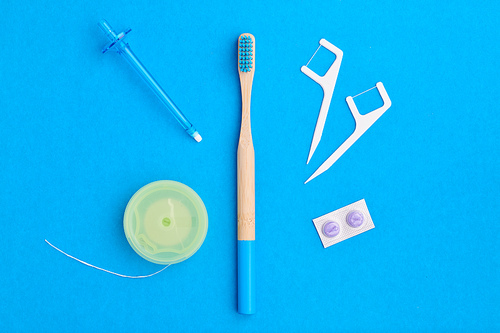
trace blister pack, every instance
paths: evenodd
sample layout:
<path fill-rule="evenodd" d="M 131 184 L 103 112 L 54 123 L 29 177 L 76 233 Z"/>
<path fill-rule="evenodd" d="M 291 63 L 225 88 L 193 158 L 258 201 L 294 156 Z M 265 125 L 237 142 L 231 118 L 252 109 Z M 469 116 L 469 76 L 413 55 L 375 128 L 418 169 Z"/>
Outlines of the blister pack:
<path fill-rule="evenodd" d="M 317 218 L 312 220 L 325 248 L 374 228 L 375 227 L 364 199 L 358 201 Z"/>

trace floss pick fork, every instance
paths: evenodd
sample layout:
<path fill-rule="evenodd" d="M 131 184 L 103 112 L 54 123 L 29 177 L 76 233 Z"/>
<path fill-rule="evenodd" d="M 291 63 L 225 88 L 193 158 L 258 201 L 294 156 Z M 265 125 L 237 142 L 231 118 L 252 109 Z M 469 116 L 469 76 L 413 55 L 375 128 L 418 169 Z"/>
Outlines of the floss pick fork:
<path fill-rule="evenodd" d="M 382 83 L 383 82 L 378 82 L 375 87 L 373 87 L 353 97 L 347 96 L 346 101 L 356 124 L 355 130 L 349 137 L 314 173 L 304 184 L 305 184 L 327 170 L 358 140 L 382 115 L 392 104 L 390 99 Z M 353 98 L 372 90 L 376 87 L 384 103 L 381 107 L 364 115 L 360 114 L 354 102 Z"/>
<path fill-rule="evenodd" d="M 320 45 L 306 65 L 301 67 L 301 71 L 321 86 L 324 94 L 319 115 L 317 121 L 307 161 L 308 164 L 316 149 L 321 139 L 332 97 L 339 71 L 343 55 L 343 51 L 324 39 L 321 39 L 319 43 Z M 307 66 L 314 57 L 321 46 L 325 47 L 326 49 L 335 54 L 336 58 L 326 73 L 322 76 L 320 76 L 310 69 Z"/>

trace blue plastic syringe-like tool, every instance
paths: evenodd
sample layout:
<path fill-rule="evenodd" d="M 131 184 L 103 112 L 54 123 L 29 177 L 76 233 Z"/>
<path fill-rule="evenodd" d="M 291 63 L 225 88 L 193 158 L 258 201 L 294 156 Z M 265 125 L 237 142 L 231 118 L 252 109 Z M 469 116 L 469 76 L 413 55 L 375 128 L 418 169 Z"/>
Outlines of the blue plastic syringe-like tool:
<path fill-rule="evenodd" d="M 130 28 L 118 34 L 117 35 L 105 19 L 99 23 L 100 28 L 104 31 L 110 42 L 102 51 L 104 53 L 113 48 L 121 55 L 125 58 L 128 62 L 144 80 L 162 102 L 173 115 L 190 136 L 192 136 L 198 143 L 202 140 L 201 136 L 165 92 L 158 83 L 142 64 L 132 51 L 127 43 L 123 41 L 124 37 L 132 30 Z"/>

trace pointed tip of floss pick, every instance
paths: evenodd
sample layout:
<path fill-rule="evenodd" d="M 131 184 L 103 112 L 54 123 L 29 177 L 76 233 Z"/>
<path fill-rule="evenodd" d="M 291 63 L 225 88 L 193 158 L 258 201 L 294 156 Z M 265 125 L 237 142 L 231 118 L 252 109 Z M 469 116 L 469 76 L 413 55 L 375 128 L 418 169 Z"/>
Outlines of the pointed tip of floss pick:
<path fill-rule="evenodd" d="M 315 178 L 323 173 L 325 171 L 320 171 L 320 169 L 317 170 L 303 183 L 306 184 Z"/>
<path fill-rule="evenodd" d="M 307 159 L 306 165 L 307 163 L 308 165 L 313 155 L 316 148 L 315 146 L 314 149 L 312 145 Z"/>

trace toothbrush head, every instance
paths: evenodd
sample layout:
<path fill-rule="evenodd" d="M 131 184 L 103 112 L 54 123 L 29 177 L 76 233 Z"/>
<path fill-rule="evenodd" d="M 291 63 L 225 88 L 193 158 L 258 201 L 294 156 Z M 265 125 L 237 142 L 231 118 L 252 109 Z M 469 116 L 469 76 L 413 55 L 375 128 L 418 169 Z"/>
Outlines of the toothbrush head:
<path fill-rule="evenodd" d="M 242 73 L 249 73 L 254 71 L 254 36 L 250 34 L 247 33 L 240 35 L 238 45 L 238 52 L 239 56 L 238 59 L 239 71 Z"/>

